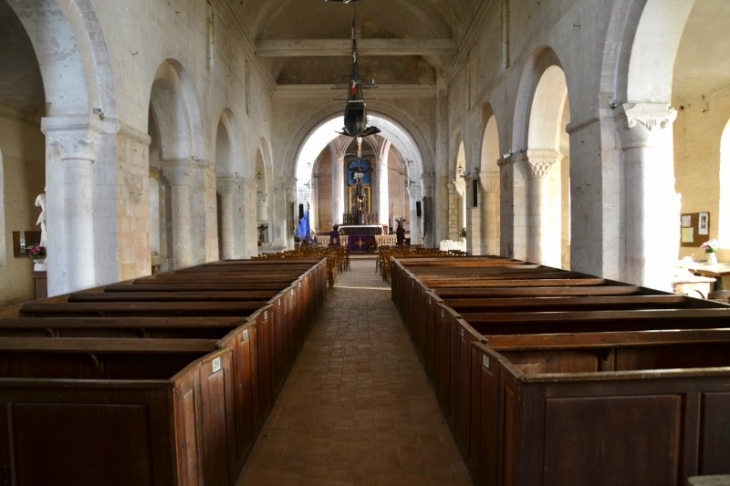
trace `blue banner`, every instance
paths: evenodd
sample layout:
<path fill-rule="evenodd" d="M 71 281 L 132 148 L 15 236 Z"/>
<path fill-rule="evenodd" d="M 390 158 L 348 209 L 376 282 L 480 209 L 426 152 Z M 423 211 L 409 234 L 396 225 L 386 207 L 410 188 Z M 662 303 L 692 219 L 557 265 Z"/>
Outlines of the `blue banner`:
<path fill-rule="evenodd" d="M 303 240 L 307 241 L 310 239 L 311 231 L 309 219 L 309 210 L 308 208 L 304 215 L 300 220 L 296 232 L 296 236 Z"/>

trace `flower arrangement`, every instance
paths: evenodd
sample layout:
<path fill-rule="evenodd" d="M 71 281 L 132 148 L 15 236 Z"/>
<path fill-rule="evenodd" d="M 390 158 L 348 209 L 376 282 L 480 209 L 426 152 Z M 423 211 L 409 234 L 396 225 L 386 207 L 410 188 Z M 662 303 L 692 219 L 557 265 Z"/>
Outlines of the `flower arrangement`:
<path fill-rule="evenodd" d="M 40 244 L 35 244 L 28 249 L 28 253 L 34 261 L 38 260 L 42 260 L 46 258 L 46 248 L 43 246 L 38 245 Z"/>
<path fill-rule="evenodd" d="M 715 253 L 718 251 L 720 244 L 718 240 L 716 239 L 711 239 L 701 244 L 700 248 L 706 252 L 704 253 Z"/>

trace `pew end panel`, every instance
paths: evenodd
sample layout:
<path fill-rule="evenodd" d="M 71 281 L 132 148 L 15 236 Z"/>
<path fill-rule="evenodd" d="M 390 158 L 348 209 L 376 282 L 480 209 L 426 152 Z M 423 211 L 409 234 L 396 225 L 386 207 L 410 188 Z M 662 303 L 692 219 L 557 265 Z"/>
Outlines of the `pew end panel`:
<path fill-rule="evenodd" d="M 598 484 L 666 484 L 683 486 L 689 476 L 700 474 L 728 474 L 730 467 L 724 453 L 730 446 L 730 434 L 725 429 L 730 398 L 730 367 L 690 368 L 683 369 L 549 373 L 531 370 L 526 373 L 508 355 L 476 342 L 472 349 L 474 356 L 472 366 L 480 368 L 474 385 L 480 389 L 479 440 L 477 475 L 480 484 Z"/>

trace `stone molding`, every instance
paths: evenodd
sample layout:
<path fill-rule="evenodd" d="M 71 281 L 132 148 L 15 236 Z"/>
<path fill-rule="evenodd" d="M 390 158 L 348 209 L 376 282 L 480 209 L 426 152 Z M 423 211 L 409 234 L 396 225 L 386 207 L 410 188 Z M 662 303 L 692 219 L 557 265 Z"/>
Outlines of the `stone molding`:
<path fill-rule="evenodd" d="M 501 169 L 505 168 L 515 163 L 516 159 L 512 156 L 517 154 L 510 154 L 509 156 L 505 157 L 503 156 L 498 159 L 497 162 L 498 167 Z"/>

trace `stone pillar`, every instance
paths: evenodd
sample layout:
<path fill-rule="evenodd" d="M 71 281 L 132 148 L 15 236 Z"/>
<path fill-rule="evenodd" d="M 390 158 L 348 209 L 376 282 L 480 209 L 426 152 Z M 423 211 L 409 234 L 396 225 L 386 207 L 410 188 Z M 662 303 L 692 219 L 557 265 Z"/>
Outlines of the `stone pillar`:
<path fill-rule="evenodd" d="M 235 249 L 236 233 L 234 219 L 236 215 L 236 205 L 234 201 L 236 195 L 240 194 L 240 187 L 239 182 L 236 177 L 227 176 L 225 177 L 218 177 L 216 182 L 217 186 L 217 191 L 220 197 L 220 227 L 219 232 L 221 240 L 220 243 L 221 252 L 220 259 L 230 259 L 235 258 Z"/>
<path fill-rule="evenodd" d="M 346 207 L 345 202 L 344 185 L 345 187 L 344 176 L 344 157 L 339 154 L 333 154 L 332 161 L 332 215 L 333 225 L 343 224 L 343 215 Z"/>
<path fill-rule="evenodd" d="M 234 206 L 236 207 L 234 224 L 235 234 L 233 247 L 234 251 L 233 258 L 249 258 L 254 255 L 258 255 L 258 224 L 257 220 L 258 206 L 258 184 L 255 178 L 244 177 L 239 179 L 239 187 L 238 192 L 234 201 Z"/>
<path fill-rule="evenodd" d="M 454 181 L 450 181 L 447 186 L 448 208 L 448 239 L 458 241 L 459 237 L 458 233 L 459 229 L 459 217 L 458 196 L 458 192 Z"/>
<path fill-rule="evenodd" d="M 523 153 L 511 153 L 506 157 L 502 157 L 498 162 L 501 180 L 500 189 L 500 237 L 501 255 L 523 260 L 527 260 L 527 195 L 525 189 L 525 169 L 524 164 L 525 158 Z"/>
<path fill-rule="evenodd" d="M 564 156 L 559 151 L 551 150 L 527 150 L 527 162 L 529 187 L 528 196 L 528 260 L 555 267 L 561 267 L 561 204 L 559 188 L 556 196 L 555 186 L 551 169 Z"/>
<path fill-rule="evenodd" d="M 162 173 L 169 183 L 171 190 L 171 208 L 172 244 L 173 254 L 171 255 L 173 268 L 183 268 L 191 266 L 193 262 L 191 220 L 191 195 L 190 186 L 192 181 L 191 168 L 187 159 L 161 161 Z"/>
<path fill-rule="evenodd" d="M 376 164 L 378 170 L 374 173 L 377 178 L 378 200 L 378 223 L 387 225 L 390 223 L 389 218 L 389 207 L 390 203 L 388 182 L 390 170 L 388 169 L 389 155 L 391 143 L 387 141 L 380 150 Z"/>
<path fill-rule="evenodd" d="M 423 242 L 427 247 L 438 247 L 438 241 L 436 235 L 439 214 L 434 210 L 435 192 L 435 174 L 431 173 L 424 173 L 421 178 L 422 180 L 422 213 L 421 220 L 417 222 L 418 227 L 422 228 Z"/>
<path fill-rule="evenodd" d="M 286 246 L 289 248 L 294 248 L 294 233 L 298 224 L 298 211 L 295 207 L 297 202 L 296 185 L 297 181 L 296 177 L 289 177 L 284 180 L 286 197 L 286 201 L 285 208 L 291 208 L 291 217 L 287 218 L 290 223 L 290 227 L 286 228 L 286 232 L 284 233 L 288 235 Z M 307 209 L 305 204 L 305 213 Z"/>
<path fill-rule="evenodd" d="M 628 282 L 663 290 L 671 290 L 675 263 L 678 259 L 680 205 L 679 197 L 675 191 L 672 126 L 676 116 L 676 111 L 661 103 L 622 104 L 617 117 L 624 156 L 625 174 L 625 275 Z"/>
<path fill-rule="evenodd" d="M 43 118 L 42 129 L 46 136 L 50 164 L 47 164 L 48 222 L 48 252 L 49 296 L 91 287 L 96 284 L 95 267 L 93 192 L 94 186 L 93 167 L 102 131 L 101 123 L 85 117 L 73 118 Z M 60 160 L 60 168 L 54 164 L 55 160 Z"/>
<path fill-rule="evenodd" d="M 495 172 L 487 172 L 479 174 L 482 191 L 481 198 L 481 215 L 482 231 L 481 235 L 482 243 L 482 255 L 500 255 L 500 243 L 499 239 L 500 229 L 499 173 Z"/>

